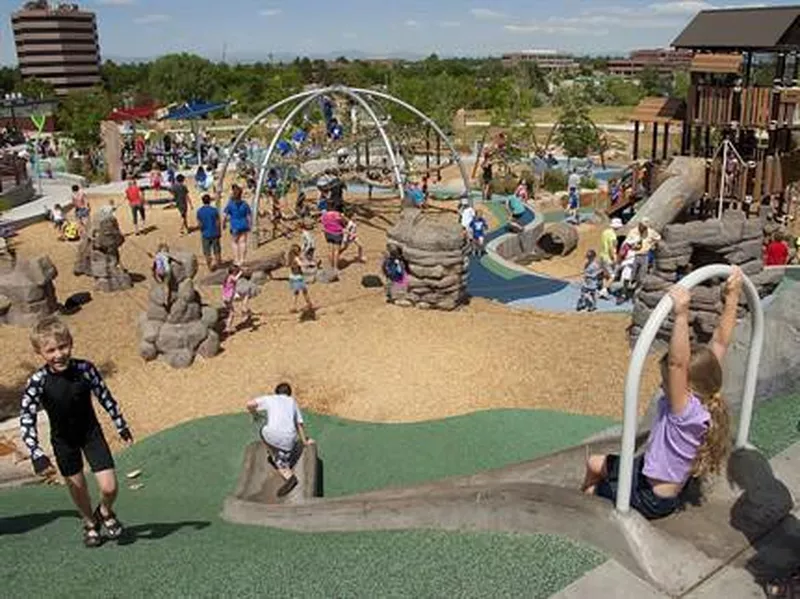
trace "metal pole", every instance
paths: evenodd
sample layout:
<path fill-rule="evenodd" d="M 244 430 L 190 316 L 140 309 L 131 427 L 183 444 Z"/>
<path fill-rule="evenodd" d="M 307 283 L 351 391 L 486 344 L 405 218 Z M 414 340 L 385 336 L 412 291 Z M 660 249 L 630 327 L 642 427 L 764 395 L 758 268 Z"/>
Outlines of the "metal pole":
<path fill-rule="evenodd" d="M 454 160 L 459 167 L 464 187 L 463 197 L 470 198 L 470 178 L 459 154 L 449 139 L 435 121 L 413 106 L 391 95 L 373 90 L 356 88 L 352 91 L 368 96 L 378 97 L 392 102 L 410 111 L 432 127 L 448 147 Z"/>
<path fill-rule="evenodd" d="M 259 122 L 267 116 L 279 108 L 285 105 L 305 97 L 316 94 L 318 90 L 311 90 L 292 95 L 269 106 L 257 114 L 244 129 L 242 129 L 235 139 L 228 152 L 217 184 L 216 194 L 218 202 L 221 197 L 224 186 L 224 180 L 232 157 L 242 141 Z"/>
<path fill-rule="evenodd" d="M 640 123 L 638 120 L 634 122 L 634 133 L 633 146 L 632 157 L 634 161 L 638 160 L 639 148 Z"/>
<path fill-rule="evenodd" d="M 625 513 L 629 512 L 638 413 L 637 408 L 642 373 L 648 352 L 662 324 L 672 311 L 673 305 L 671 297 L 667 293 L 659 302 L 642 330 L 632 353 L 625 384 L 623 427 L 619 481 L 616 505 L 617 512 Z M 758 371 L 764 337 L 764 314 L 757 290 L 749 278 L 743 276 L 743 289 L 750 309 L 752 326 L 739 426 L 735 443 L 736 448 L 742 448 L 747 445 L 751 422 Z M 731 265 L 715 264 L 706 266 L 691 273 L 682 279 L 679 284 L 689 289 L 709 279 L 730 276 L 732 269 Z"/>
<path fill-rule="evenodd" d="M 727 167 L 729 142 L 727 137 L 723 142 L 722 170 L 721 174 L 720 189 L 718 205 L 718 210 L 717 219 L 722 219 L 723 203 L 727 178 Z"/>

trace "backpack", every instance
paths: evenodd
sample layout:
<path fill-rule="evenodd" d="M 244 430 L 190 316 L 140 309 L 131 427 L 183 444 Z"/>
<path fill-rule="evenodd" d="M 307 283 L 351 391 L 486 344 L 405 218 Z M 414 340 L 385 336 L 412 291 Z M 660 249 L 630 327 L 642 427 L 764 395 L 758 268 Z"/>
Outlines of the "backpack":
<path fill-rule="evenodd" d="M 396 282 L 401 280 L 404 274 L 404 268 L 401 260 L 395 258 L 387 257 L 383 264 L 383 271 L 386 277 L 391 281 Z"/>

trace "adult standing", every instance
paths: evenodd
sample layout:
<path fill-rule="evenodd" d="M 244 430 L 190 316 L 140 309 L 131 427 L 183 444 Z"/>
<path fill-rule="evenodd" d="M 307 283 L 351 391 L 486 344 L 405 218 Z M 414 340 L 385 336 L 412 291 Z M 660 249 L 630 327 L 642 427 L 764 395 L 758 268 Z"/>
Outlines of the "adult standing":
<path fill-rule="evenodd" d="M 651 254 L 655 251 L 657 245 L 661 238 L 660 234 L 651 227 L 651 221 L 646 217 L 639 222 L 638 227 L 630 231 L 624 243 L 634 252 L 635 256 L 634 268 L 632 280 L 637 285 L 641 283 L 644 276 L 647 272 L 651 258 Z"/>
<path fill-rule="evenodd" d="M 482 173 L 483 197 L 484 201 L 490 201 L 492 194 L 493 167 L 491 150 L 487 148 L 484 153 L 482 164 Z"/>
<path fill-rule="evenodd" d="M 581 177 L 577 172 L 577 168 L 573 167 L 571 172 L 568 178 L 568 192 L 578 192 L 580 188 L 581 181 Z"/>
<path fill-rule="evenodd" d="M 211 195 L 205 194 L 201 197 L 202 205 L 195 214 L 201 234 L 202 246 L 202 250 L 209 270 L 213 271 L 221 265 L 221 249 L 220 240 L 221 234 L 219 210 L 211 204 Z"/>
<path fill-rule="evenodd" d="M 82 237 L 86 230 L 90 219 L 90 207 L 84 190 L 82 190 L 77 184 L 72 186 L 72 195 L 71 199 L 76 217 L 82 230 Z"/>
<path fill-rule="evenodd" d="M 240 266 L 244 264 L 246 256 L 248 236 L 252 226 L 252 219 L 250 206 L 243 200 L 242 193 L 242 189 L 239 185 L 233 184 L 231 196 L 224 210 L 223 227 L 230 221 L 230 231 L 232 238 L 232 245 L 235 265 Z"/>
<path fill-rule="evenodd" d="M 617 231 L 624 226 L 620 218 L 612 218 L 608 227 L 601 233 L 599 257 L 600 264 L 606 275 L 605 282 L 600 291 L 599 296 L 602 298 L 608 298 L 609 287 L 614 277 L 614 272 L 617 259 L 617 246 L 618 244 Z"/>
<path fill-rule="evenodd" d="M 346 223 L 341 213 L 332 206 L 329 206 L 328 210 L 321 215 L 321 224 L 329 250 L 329 257 L 330 267 L 335 270 L 338 270 L 340 248 L 343 241 L 344 228 Z"/>
<path fill-rule="evenodd" d="M 137 237 L 140 233 L 139 228 L 139 217 L 144 227 L 145 222 L 145 210 L 143 194 L 135 179 L 130 178 L 125 193 L 126 199 L 130 208 L 134 227 L 134 232 Z"/>
<path fill-rule="evenodd" d="M 185 177 L 180 173 L 176 178 L 176 183 L 172 186 L 171 191 L 175 205 L 178 210 L 181 217 L 181 229 L 180 234 L 183 235 L 190 231 L 187 219 L 188 210 L 192 205 L 188 188 L 185 184 Z"/>

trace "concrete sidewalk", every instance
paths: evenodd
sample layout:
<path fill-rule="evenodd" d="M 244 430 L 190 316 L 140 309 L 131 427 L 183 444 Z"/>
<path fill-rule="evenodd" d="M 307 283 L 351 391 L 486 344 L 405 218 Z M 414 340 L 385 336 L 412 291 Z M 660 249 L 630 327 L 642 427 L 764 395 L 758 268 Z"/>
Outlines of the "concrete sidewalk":
<path fill-rule="evenodd" d="M 800 441 L 788 448 L 770 460 L 776 478 L 783 482 L 793 495 L 795 510 L 784 519 L 779 527 L 755 542 L 734 559 L 696 587 L 683 595 L 680 599 L 746 599 L 765 598 L 763 584 L 800 566 L 800 511 L 796 499 L 800 494 Z M 622 599 L 666 599 L 670 597 L 634 575 L 612 559 L 554 595 L 551 599 L 577 599 L 587 597 L 612 597 Z"/>

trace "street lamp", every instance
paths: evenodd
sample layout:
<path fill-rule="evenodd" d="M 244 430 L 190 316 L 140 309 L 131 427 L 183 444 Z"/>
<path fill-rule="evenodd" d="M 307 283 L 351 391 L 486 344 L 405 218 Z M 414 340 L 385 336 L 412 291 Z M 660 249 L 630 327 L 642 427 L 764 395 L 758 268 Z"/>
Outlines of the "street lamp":
<path fill-rule="evenodd" d="M 4 104 L 10 107 L 11 111 L 12 123 L 15 133 L 18 129 L 15 109 L 15 105 L 24 103 L 24 99 L 21 93 L 17 92 L 10 93 L 6 93 L 4 97 Z"/>

